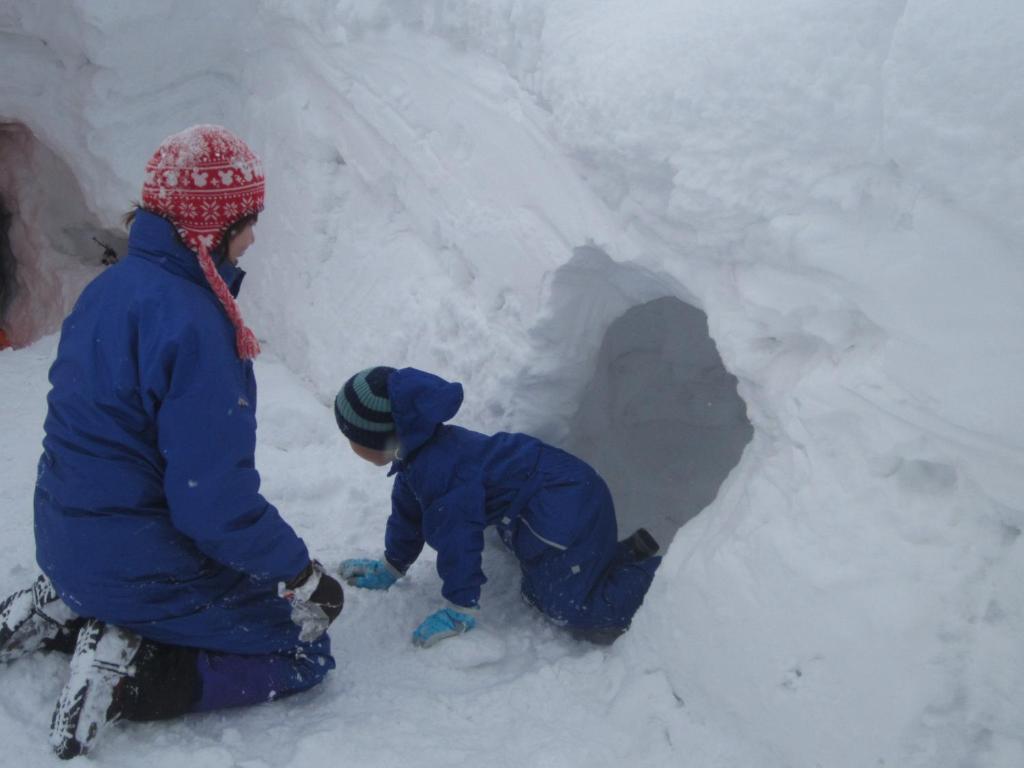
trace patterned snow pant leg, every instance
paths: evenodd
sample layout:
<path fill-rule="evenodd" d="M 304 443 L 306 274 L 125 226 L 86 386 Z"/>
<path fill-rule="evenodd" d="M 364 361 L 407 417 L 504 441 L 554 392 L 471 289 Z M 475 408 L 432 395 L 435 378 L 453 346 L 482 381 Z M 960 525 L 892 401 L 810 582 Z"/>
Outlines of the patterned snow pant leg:
<path fill-rule="evenodd" d="M 567 548 L 548 547 L 540 555 L 521 562 L 523 574 L 522 589 L 525 599 L 558 623 L 569 628 L 586 630 L 608 628 L 623 630 L 627 628 L 646 595 L 661 560 L 658 556 L 636 563 L 616 542 L 616 523 L 613 504 L 607 488 L 601 483 L 589 500 L 588 518 L 589 524 Z"/>

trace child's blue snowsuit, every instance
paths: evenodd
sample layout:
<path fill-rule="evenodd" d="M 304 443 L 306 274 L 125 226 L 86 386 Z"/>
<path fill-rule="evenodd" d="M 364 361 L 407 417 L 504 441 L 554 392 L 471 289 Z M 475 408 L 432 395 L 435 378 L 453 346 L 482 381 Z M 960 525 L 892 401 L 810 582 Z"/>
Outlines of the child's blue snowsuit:
<path fill-rule="evenodd" d="M 66 603 L 79 614 L 119 625 L 158 643 L 197 648 L 199 671 L 204 683 L 199 709 L 253 703 L 313 686 L 334 666 L 327 635 L 313 644 L 301 643 L 287 602 L 276 595 L 276 583 L 295 577 L 310 560 L 306 545 L 259 492 L 260 478 L 254 466 L 256 386 L 251 363 L 236 356 L 234 329 L 201 272 L 196 255 L 179 242 L 172 223 L 140 209 L 132 226 L 127 256 L 91 282 L 64 323 L 57 357 L 50 371 L 51 390 L 35 496 L 35 528 L 38 562 Z M 218 271 L 236 293 L 243 273 L 225 260 Z"/>
<path fill-rule="evenodd" d="M 525 434 L 500 433 L 490 436 L 442 423 L 456 415 L 463 398 L 462 386 L 408 367 L 391 374 L 388 383 L 391 406 L 403 458 L 393 465 L 392 511 L 386 528 L 385 557 L 403 573 L 419 555 L 425 542 L 437 551 L 437 570 L 443 582 L 443 596 L 458 606 L 476 606 L 485 577 L 480 566 L 485 527 L 495 524 L 502 539 L 521 562 L 523 595 L 530 603 L 560 624 L 579 629 L 626 628 L 643 600 L 661 559 L 655 557 L 636 563 L 618 548 L 614 506 L 606 484 L 586 462 Z"/>

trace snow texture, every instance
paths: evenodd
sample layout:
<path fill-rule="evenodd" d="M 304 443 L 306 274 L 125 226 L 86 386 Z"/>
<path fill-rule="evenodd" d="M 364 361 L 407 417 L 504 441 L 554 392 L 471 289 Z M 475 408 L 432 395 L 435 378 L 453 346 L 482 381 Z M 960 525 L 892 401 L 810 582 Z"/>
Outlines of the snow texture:
<path fill-rule="evenodd" d="M 84 279 L 82 243 L 65 240 L 66 221 L 108 232 L 140 191 L 143 167 L 160 140 L 192 123 L 221 123 L 242 135 L 265 162 L 268 203 L 249 254 L 242 311 L 262 339 L 259 462 L 266 492 L 325 562 L 380 554 L 389 483 L 344 450 L 329 409 L 334 391 L 349 374 L 373 364 L 412 365 L 464 382 L 468 398 L 457 422 L 481 430 L 520 429 L 609 458 L 629 522 L 663 525 L 681 423 L 694 421 L 675 386 L 641 397 L 667 371 L 684 383 L 690 358 L 653 338 L 693 337 L 698 310 L 745 407 L 753 435 L 727 407 L 720 416 L 739 433 L 713 464 L 717 482 L 739 457 L 711 503 L 679 530 L 632 630 L 608 650 L 574 643 L 518 601 L 516 565 L 491 541 L 479 628 L 427 651 L 412 648 L 408 634 L 441 600 L 429 553 L 387 594 L 348 590 L 345 611 L 331 631 L 340 666 L 317 692 L 263 707 L 111 729 L 94 754 L 108 766 L 268 767 L 349 764 L 596 766 L 1014 768 L 1024 764 L 1024 573 L 1023 302 L 1024 15 L 1012 0 L 655 1 L 517 0 L 345 0 L 55 4 L 0 2 L 0 45 L 6 70 L 0 89 L 0 191 L 20 230 L 11 239 L 31 296 L 19 343 L 53 330 Z M 0 590 L 12 591 L 34 578 L 31 502 L 54 336 L 1 354 Z M 3 668 L 0 737 L 28 765 L 50 764 L 46 725 L 67 668 L 63 658 L 39 657 Z M 637 442 L 635 409 L 599 407 L 615 386 L 648 408 L 652 440 Z"/>

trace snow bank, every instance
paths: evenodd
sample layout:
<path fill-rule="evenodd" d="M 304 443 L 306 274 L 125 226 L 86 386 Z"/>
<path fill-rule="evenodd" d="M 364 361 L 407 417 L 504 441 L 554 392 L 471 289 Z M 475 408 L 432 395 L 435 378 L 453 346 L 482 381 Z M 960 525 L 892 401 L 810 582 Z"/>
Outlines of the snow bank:
<path fill-rule="evenodd" d="M 334 635 L 342 665 L 324 690 L 300 703 L 117 733 L 104 757 L 114 763 L 141 749 L 152 763 L 187 758 L 207 765 L 284 765 L 345 759 L 569 765 L 854 766 L 1020 765 L 1024 757 L 1020 687 L 1024 684 L 1022 554 L 1022 318 L 1020 123 L 1024 19 L 1007 0 L 977 4 L 726 0 L 720 3 L 539 1 L 266 3 L 177 4 L 160 11 L 114 3 L 61 10 L 26 4 L 0 12 L 4 56 L 17 64 L 0 90 L 0 120 L 21 123 L 70 168 L 96 221 L 107 227 L 135 195 L 146 156 L 162 137 L 192 122 L 220 122 L 241 133 L 264 158 L 270 181 L 243 302 L 248 318 L 280 362 L 261 365 L 261 456 L 267 492 L 329 558 L 378 551 L 386 483 L 338 452 L 325 404 L 343 377 L 369 364 L 412 364 L 464 381 L 469 396 L 460 423 L 483 429 L 526 428 L 569 443 L 587 431 L 587 388 L 601 387 L 602 345 L 629 356 L 609 328 L 659 298 L 680 300 L 705 313 L 711 337 L 745 404 L 754 435 L 712 504 L 680 530 L 631 633 L 607 652 L 574 647 L 516 603 L 514 564 L 488 559 L 487 628 L 436 654 L 414 654 L 403 637 L 437 596 L 429 561 L 395 596 L 354 595 Z M 4 708 L 2 730 L 38 755 L 46 715 L 29 673 L 4 670 L 27 701 Z M 0 587 L 12 587 L 32 569 L 26 510 L 32 490 L 19 474 L 12 486 L 8 527 L 18 528 Z M 46 343 L 0 357 L 5 372 L 53 351 Z M 31 448 L 10 448 L 9 476 L 26 471 Z M 39 370 L 18 391 L 41 410 Z M 621 467 L 625 476 L 649 472 L 651 453 Z M 294 748 L 273 747 L 275 730 L 299 733 Z M 54 697 L 60 668 L 52 662 L 45 682 Z M 658 406 L 659 429 L 674 415 Z"/>

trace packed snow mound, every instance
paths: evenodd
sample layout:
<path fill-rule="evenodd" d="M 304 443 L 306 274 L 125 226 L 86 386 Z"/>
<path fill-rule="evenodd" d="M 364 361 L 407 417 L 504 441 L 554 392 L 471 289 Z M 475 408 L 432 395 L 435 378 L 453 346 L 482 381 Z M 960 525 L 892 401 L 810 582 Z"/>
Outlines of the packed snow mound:
<path fill-rule="evenodd" d="M 1024 505 L 1024 346 L 1022 180 L 1024 17 L 1010 0 L 815 3 L 805 0 L 775 2 L 461 0 L 425 5 L 383 0 L 294 3 L 235 1 L 215 4 L 5 5 L 0 14 L 6 77 L 0 88 L 0 123 L 18 123 L 67 168 L 96 227 L 111 230 L 140 188 L 142 167 L 161 139 L 194 122 L 222 123 L 243 136 L 265 161 L 269 187 L 241 305 L 271 354 L 261 366 L 261 455 L 266 493 L 327 558 L 379 551 L 386 481 L 339 454 L 327 404 L 345 376 L 370 364 L 415 365 L 464 382 L 468 397 L 458 422 L 481 430 L 525 429 L 569 445 L 590 422 L 606 338 L 618 355 L 640 352 L 610 341 L 653 301 L 683 302 L 706 315 L 708 330 L 754 431 L 713 502 L 680 529 L 631 632 L 607 652 L 574 647 L 516 603 L 514 564 L 488 560 L 488 630 L 438 654 L 412 654 L 404 636 L 437 595 L 428 561 L 390 602 L 356 594 L 333 634 L 341 664 L 325 689 L 302 702 L 118 733 L 104 759 L 197 760 L 212 765 L 298 765 L 338 758 L 448 765 L 454 760 L 556 765 L 847 766 L 1017 766 L 1024 763 L 1024 598 Z M 37 440 L 4 447 L 6 521 L 0 587 L 15 588 L 32 571 L 29 507 Z M 31 667 L 1 671 L 23 700 L 3 705 L 0 731 L 43 762 L 46 715 L 61 669 L 48 658 L 43 693 Z M 38 435 L 49 341 L 0 356 L 18 410 L 3 409 L 3 428 Z M 55 180 L 25 173 L 1 192 L 15 215 Z M 642 476 L 651 454 L 633 451 L 621 474 Z M 53 220 L 39 213 L 22 219 L 52 239 Z M 274 747 L 286 721 L 295 749 Z M 679 415 L 657 406 L 659 429 Z M 75 270 L 56 267 L 70 293 Z M 19 266 L 42 251 L 16 254 Z"/>

